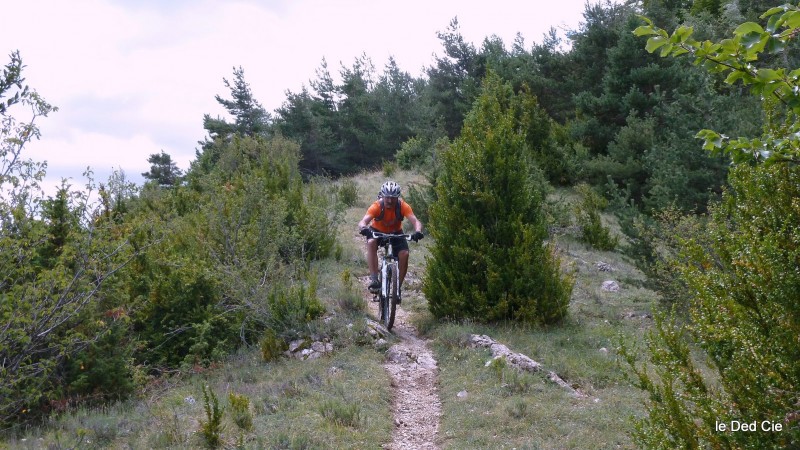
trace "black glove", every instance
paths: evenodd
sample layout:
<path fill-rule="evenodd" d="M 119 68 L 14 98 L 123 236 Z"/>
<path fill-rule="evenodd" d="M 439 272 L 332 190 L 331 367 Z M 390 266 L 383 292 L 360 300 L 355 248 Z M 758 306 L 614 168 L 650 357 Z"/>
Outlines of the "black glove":
<path fill-rule="evenodd" d="M 412 233 L 411 239 L 412 241 L 417 242 L 424 237 L 424 233 L 418 231 L 413 234 Z"/>
<path fill-rule="evenodd" d="M 372 238 L 373 236 L 372 230 L 366 227 L 360 230 L 359 233 L 367 238 Z"/>

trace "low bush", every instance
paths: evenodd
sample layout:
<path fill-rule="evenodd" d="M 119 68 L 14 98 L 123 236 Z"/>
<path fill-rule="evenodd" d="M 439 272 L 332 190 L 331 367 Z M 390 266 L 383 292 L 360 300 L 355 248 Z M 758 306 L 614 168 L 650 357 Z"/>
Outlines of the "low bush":
<path fill-rule="evenodd" d="M 580 202 L 575 209 L 575 214 L 578 224 L 581 228 L 581 240 L 596 249 L 606 251 L 614 250 L 618 244 L 618 238 L 611 235 L 610 230 L 601 222 L 600 212 L 606 208 L 608 203 L 604 198 L 599 195 L 587 184 L 582 183 L 575 187 L 581 198 Z"/>
<path fill-rule="evenodd" d="M 224 409 L 220 407 L 219 402 L 211 387 L 203 386 L 202 390 L 204 402 L 203 406 L 206 416 L 206 420 L 200 422 L 200 433 L 206 446 L 210 448 L 218 448 L 222 443 L 222 433 L 223 429 L 222 420 Z"/>
<path fill-rule="evenodd" d="M 231 417 L 233 421 L 241 430 L 248 431 L 252 430 L 253 426 L 253 417 L 250 408 L 250 401 L 247 396 L 229 392 L 229 400 Z"/>
<path fill-rule="evenodd" d="M 262 358 L 265 362 L 270 362 L 280 357 L 288 348 L 288 346 L 284 340 L 276 336 L 275 332 L 271 329 L 267 329 L 264 334 L 260 342 L 260 350 Z"/>
<path fill-rule="evenodd" d="M 337 399 L 331 399 L 322 403 L 319 411 L 323 418 L 333 424 L 346 427 L 356 428 L 360 427 L 364 418 L 362 415 L 360 407 L 356 404 L 349 404 Z"/>
<path fill-rule="evenodd" d="M 358 187 L 355 181 L 351 178 L 348 178 L 343 181 L 340 184 L 337 191 L 338 200 L 344 205 L 348 207 L 354 206 L 358 200 Z"/>

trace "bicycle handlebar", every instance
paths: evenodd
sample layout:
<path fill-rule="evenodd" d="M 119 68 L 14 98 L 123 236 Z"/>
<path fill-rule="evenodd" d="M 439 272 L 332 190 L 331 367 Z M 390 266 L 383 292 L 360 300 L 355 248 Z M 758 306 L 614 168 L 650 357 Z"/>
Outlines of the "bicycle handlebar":
<path fill-rule="evenodd" d="M 408 241 L 411 241 L 411 235 L 407 234 L 392 234 L 375 231 L 373 231 L 372 234 L 372 238 L 404 238 Z"/>

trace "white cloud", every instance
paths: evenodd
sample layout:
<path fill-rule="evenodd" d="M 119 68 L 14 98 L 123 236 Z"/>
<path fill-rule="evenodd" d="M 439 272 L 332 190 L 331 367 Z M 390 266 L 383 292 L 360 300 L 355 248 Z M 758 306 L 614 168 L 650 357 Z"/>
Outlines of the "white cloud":
<path fill-rule="evenodd" d="M 232 69 L 241 65 L 257 99 L 270 111 L 283 103 L 286 89 L 298 92 L 315 74 L 324 56 L 334 77 L 342 64 L 348 67 L 364 52 L 380 72 L 390 56 L 394 56 L 400 67 L 415 76 L 422 75 L 422 68 L 433 63 L 433 53 L 443 54 L 436 32 L 443 31 L 457 15 L 462 35 L 478 47 L 484 38 L 495 33 L 509 46 L 520 31 L 529 47 L 552 26 L 575 28 L 583 16 L 584 0 L 542 1 L 495 0 L 490 3 L 464 0 L 408 0 L 403 2 L 342 0 L 309 0 L 171 1 L 77 0 L 69 2 L 54 0 L 31 0 L 5 5 L 0 37 L 8 52 L 19 49 L 26 67 L 27 83 L 61 110 L 40 121 L 43 138 L 27 147 L 27 157 L 49 161 L 49 178 L 78 177 L 88 164 L 99 174 L 120 166 L 134 179 L 149 168 L 147 156 L 165 150 L 186 170 L 203 135 L 202 114 L 223 115 L 225 111 L 214 101 L 215 94 L 227 95 L 221 78 L 232 78 Z"/>

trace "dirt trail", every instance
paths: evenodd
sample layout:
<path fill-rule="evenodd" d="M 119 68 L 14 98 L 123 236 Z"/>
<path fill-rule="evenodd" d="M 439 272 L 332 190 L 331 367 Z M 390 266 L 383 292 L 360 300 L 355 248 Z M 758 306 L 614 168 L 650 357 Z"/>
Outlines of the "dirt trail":
<path fill-rule="evenodd" d="M 409 323 L 407 312 L 399 305 L 397 311 L 396 320 L 392 331 L 400 341 L 387 350 L 387 360 L 384 366 L 391 378 L 391 384 L 393 388 L 394 430 L 391 443 L 387 448 L 396 450 L 405 449 L 437 449 L 436 440 L 441 412 L 441 404 L 437 390 L 438 368 L 436 361 L 426 342 L 417 336 L 417 330 Z M 377 304 L 368 300 L 372 317 L 379 317 Z"/>

